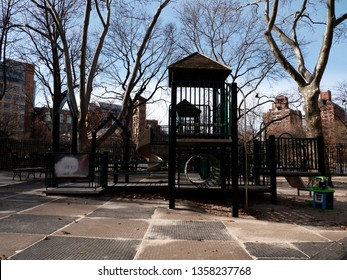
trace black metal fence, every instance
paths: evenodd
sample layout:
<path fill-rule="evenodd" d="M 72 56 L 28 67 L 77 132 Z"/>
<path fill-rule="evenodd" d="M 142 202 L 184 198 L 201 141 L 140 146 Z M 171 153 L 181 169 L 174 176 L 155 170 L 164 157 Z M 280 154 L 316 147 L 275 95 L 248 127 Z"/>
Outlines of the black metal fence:
<path fill-rule="evenodd" d="M 325 148 L 326 154 L 326 158 L 329 162 L 330 172 L 332 175 L 341 176 L 347 176 L 347 143 L 341 143 L 334 145 L 330 145 Z"/>
<path fill-rule="evenodd" d="M 312 139 L 302 138 L 278 138 L 276 141 L 276 157 L 277 167 L 283 170 L 294 171 L 304 171 L 312 169 L 318 169 L 317 162 L 318 164 L 317 153 L 312 152 L 318 149 L 317 145 Z M 44 158 L 45 154 L 51 150 L 51 143 L 46 141 L 22 141 L 8 140 L 1 142 L 0 148 L 0 170 L 7 170 L 18 167 L 37 166 L 45 166 Z M 325 146 L 325 159 L 329 162 L 330 174 L 338 176 L 347 176 L 347 143 L 337 143 L 339 144 Z M 247 143 L 247 158 L 248 168 L 247 172 L 250 179 L 254 178 L 255 166 L 264 171 L 268 168 L 268 160 L 266 156 L 268 148 L 268 141 L 257 141 Z M 153 144 L 158 144 L 163 145 L 168 143 L 168 135 L 166 131 L 167 127 L 162 127 L 159 133 L 154 133 Z M 245 149 L 243 143 L 238 146 L 240 150 L 239 155 L 240 177 L 244 176 Z"/>
<path fill-rule="evenodd" d="M 251 177 L 257 176 L 255 169 L 265 173 L 269 171 L 270 162 L 269 156 L 272 152 L 274 161 L 275 159 L 276 164 L 275 168 L 282 171 L 304 172 L 321 171 L 320 169 L 325 167 L 325 161 L 328 161 L 331 175 L 336 176 L 347 176 L 347 143 L 340 143 L 332 145 L 324 146 L 321 138 L 275 138 L 274 147 L 269 147 L 269 140 L 263 141 L 256 140 L 247 144 L 248 175 Z M 244 147 L 240 145 L 240 161 L 244 163 Z"/>
<path fill-rule="evenodd" d="M 11 169 L 17 167 L 40 166 L 44 166 L 44 155 L 49 152 L 51 147 L 51 143 L 46 141 L 39 141 L 29 140 L 25 141 L 7 140 L 2 140 L 0 147 L 0 169 L 4 170 Z"/>

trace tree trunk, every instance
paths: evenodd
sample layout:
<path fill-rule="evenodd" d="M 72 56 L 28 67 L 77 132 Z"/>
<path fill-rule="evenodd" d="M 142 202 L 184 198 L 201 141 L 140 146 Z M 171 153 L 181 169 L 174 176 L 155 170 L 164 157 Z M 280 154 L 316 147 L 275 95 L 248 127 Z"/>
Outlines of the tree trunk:
<path fill-rule="evenodd" d="M 91 149 L 88 137 L 86 122 L 84 121 L 79 120 L 78 125 L 78 151 L 81 152 L 90 152 Z"/>
<path fill-rule="evenodd" d="M 304 106 L 306 125 L 306 137 L 311 138 L 315 138 L 319 136 L 323 136 L 324 136 L 320 111 L 319 105 L 318 103 L 320 92 L 319 86 L 310 84 L 310 85 L 305 87 L 299 88 L 299 92 L 300 91 L 304 97 L 305 102 Z M 324 173 L 323 175 L 329 177 L 329 184 L 332 188 L 333 186 L 332 180 L 331 176 L 329 163 L 328 158 L 326 153 L 327 149 L 324 149 L 325 154 L 324 169 L 323 167 Z M 324 137 L 323 138 L 323 146 L 325 147 L 325 141 Z"/>
<path fill-rule="evenodd" d="M 319 86 L 310 85 L 305 87 L 299 88 L 299 90 L 302 94 L 304 98 L 304 107 L 306 126 L 306 137 L 315 137 L 323 135 L 321 117 L 318 102 L 320 91 Z"/>

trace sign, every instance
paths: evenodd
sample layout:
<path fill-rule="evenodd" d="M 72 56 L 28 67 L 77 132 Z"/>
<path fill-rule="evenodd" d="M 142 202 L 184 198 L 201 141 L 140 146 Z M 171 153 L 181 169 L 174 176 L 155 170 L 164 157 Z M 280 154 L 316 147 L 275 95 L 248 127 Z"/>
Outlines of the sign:
<path fill-rule="evenodd" d="M 85 178 L 89 176 L 89 155 L 87 154 L 62 154 L 60 155 L 56 155 L 54 168 L 55 176 L 61 178 Z"/>

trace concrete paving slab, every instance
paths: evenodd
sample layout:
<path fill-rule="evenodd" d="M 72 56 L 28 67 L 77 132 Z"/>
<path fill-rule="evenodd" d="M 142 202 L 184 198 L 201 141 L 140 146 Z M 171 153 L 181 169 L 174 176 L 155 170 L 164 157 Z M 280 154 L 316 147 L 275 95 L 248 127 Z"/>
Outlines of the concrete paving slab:
<path fill-rule="evenodd" d="M 82 217 L 87 215 L 96 209 L 99 206 L 95 205 L 75 204 L 71 203 L 62 203 L 54 201 L 49 203 L 43 204 L 31 209 L 21 212 L 27 214 L 44 215 L 55 216 L 55 215 L 59 216 L 76 217 Z"/>
<path fill-rule="evenodd" d="M 93 205 L 102 205 L 110 199 L 107 197 L 82 197 L 75 196 L 71 197 L 57 196 L 51 196 L 54 197 L 56 200 L 56 202 L 70 204 L 74 204 Z"/>
<path fill-rule="evenodd" d="M 110 217 L 122 219 L 150 219 L 154 213 L 155 209 L 155 207 L 146 207 L 134 205 L 128 205 L 128 207 L 123 207 L 111 208 L 101 207 L 95 210 L 95 211 L 88 216 L 92 217 Z"/>
<path fill-rule="evenodd" d="M 286 243 L 266 243 L 256 242 L 258 243 L 250 242 L 244 243 L 245 247 L 249 253 L 257 259 L 262 259 L 264 260 L 269 259 L 274 260 L 278 259 L 282 260 L 286 259 L 299 260 L 308 259 L 308 256 L 290 244 Z"/>
<path fill-rule="evenodd" d="M 0 211 L 12 211 L 17 212 L 30 208 L 37 206 L 41 204 L 40 202 L 32 201 L 24 201 L 12 200 L 9 199 L 5 200 L 0 200 Z"/>
<path fill-rule="evenodd" d="M 45 235 L 34 234 L 12 233 L 0 233 L 0 259 L 5 259 L 14 254 L 18 251 L 23 250 L 27 247 L 40 240 L 44 238 Z"/>
<path fill-rule="evenodd" d="M 11 257 L 14 260 L 132 260 L 134 257 L 140 241 L 136 240 L 119 240 L 95 238 L 73 237 L 52 236 L 35 244 L 29 248 Z"/>
<path fill-rule="evenodd" d="M 26 192 L 40 189 L 42 192 L 45 188 L 44 187 L 43 180 L 41 179 L 31 179 L 33 180 L 21 181 L 10 181 L 7 185 L 7 183 L 0 187 L 0 191 L 10 192 L 14 192 L 19 193 Z"/>
<path fill-rule="evenodd" d="M 0 190 L 2 186 L 5 186 L 17 184 L 22 183 L 18 180 L 12 180 L 13 176 L 13 172 L 9 171 L 0 171 Z"/>
<path fill-rule="evenodd" d="M 270 210 L 274 207 L 269 204 L 269 210 L 276 222 L 241 217 L 219 216 L 208 214 L 194 203 L 183 200 L 176 200 L 176 210 L 168 209 L 168 202 L 164 200 L 139 198 L 115 197 L 111 194 L 105 194 L 98 196 L 67 196 L 57 195 L 45 197 L 42 181 L 26 180 L 24 182 L 6 187 L 0 187 L 0 248 L 9 259 L 117 259 L 231 259 L 239 260 L 246 259 L 347 259 L 347 232 L 340 227 L 327 227 L 326 221 L 320 221 L 318 216 L 317 223 L 310 223 L 312 217 L 309 212 L 299 212 L 292 208 L 287 212 Z M 287 216 L 292 223 L 281 223 Z M 340 212 L 324 213 L 336 217 Z"/>
<path fill-rule="evenodd" d="M 0 211 L 0 218 L 2 218 L 10 215 L 16 213 L 15 211 Z"/>
<path fill-rule="evenodd" d="M 52 201 L 55 199 L 41 195 L 30 193 L 19 193 L 9 198 L 10 201 L 23 201 L 38 202 L 42 203 Z"/>
<path fill-rule="evenodd" d="M 56 188 L 50 188 L 45 190 L 46 195 L 93 195 L 97 196 L 107 191 L 105 190 L 107 189 L 100 187 L 88 187 L 88 183 L 84 183 L 78 184 L 79 183 L 74 183 L 69 186 L 64 187 L 64 186 Z"/>
<path fill-rule="evenodd" d="M 296 242 L 291 244 L 295 245 L 294 246 L 304 253 L 310 257 L 312 257 L 316 255 L 317 253 L 325 250 L 330 247 L 333 243 L 334 242 Z"/>
<path fill-rule="evenodd" d="M 154 199 L 156 198 L 150 199 L 152 198 L 144 199 L 138 199 L 140 198 L 134 199 L 119 197 L 113 197 L 115 198 L 111 198 L 104 206 L 121 205 L 125 206 L 126 205 L 131 205 L 146 206 L 163 207 L 167 207 L 168 203 L 165 199 Z"/>
<path fill-rule="evenodd" d="M 188 241 L 184 240 L 174 241 L 159 241 L 145 240 L 141 245 L 139 251 L 134 259 L 143 260 L 237 260 L 251 260 L 252 258 L 238 243 L 230 241 L 205 241 L 207 240 L 199 241 L 194 240 Z"/>
<path fill-rule="evenodd" d="M 311 258 L 311 259 L 318 260 L 347 260 L 347 238 L 344 238 L 336 242 L 332 242 L 330 246 L 320 251 Z"/>
<path fill-rule="evenodd" d="M 54 232 L 58 229 L 74 221 L 74 218 L 69 217 L 57 216 L 37 215 L 19 214 L 16 214 L 0 219 L 0 232 L 6 233 L 20 233 L 43 234 L 50 234 Z"/>
<path fill-rule="evenodd" d="M 167 239 L 176 240 L 222 240 L 224 241 L 229 240 L 233 240 L 232 236 L 228 232 L 223 223 L 219 221 L 178 221 L 173 220 L 169 221 L 163 220 L 153 220 L 145 238 L 147 239 L 156 239 L 163 240 Z"/>
<path fill-rule="evenodd" d="M 154 219 L 173 220 L 216 220 L 220 217 L 212 216 L 214 215 L 209 215 L 203 212 L 193 211 L 190 209 L 182 207 L 182 208 L 173 209 L 169 209 L 166 207 L 161 207 L 157 208 L 152 218 Z M 224 219 L 230 219 L 225 217 L 224 217 Z"/>
<path fill-rule="evenodd" d="M 131 220 L 108 218 L 84 218 L 64 228 L 63 231 L 57 231 L 54 235 L 64 235 L 68 234 L 72 236 L 96 237 L 101 238 L 113 238 L 136 239 L 142 239 L 147 231 L 149 225 L 147 221 L 137 220 Z"/>
<path fill-rule="evenodd" d="M 316 230 L 315 232 L 320 235 L 332 241 L 337 241 L 343 238 L 346 238 L 347 236 L 347 230 Z"/>
<path fill-rule="evenodd" d="M 19 194 L 18 192 L 3 190 L 2 189 L 0 186 L 0 199 L 4 199 L 11 198 L 11 197 Z"/>
<path fill-rule="evenodd" d="M 286 242 L 305 241 L 310 242 L 317 241 L 329 241 L 322 236 L 318 235 L 311 231 L 309 231 L 305 228 L 301 226 L 291 224 L 270 222 L 266 221 L 262 221 L 249 219 L 235 218 L 233 223 L 225 223 L 226 226 L 230 233 L 234 236 L 239 240 L 243 242 Z"/>
<path fill-rule="evenodd" d="M 149 201 L 127 201 L 111 199 L 103 204 L 104 209 L 105 208 L 112 209 L 118 209 L 132 207 L 147 207 L 150 208 L 157 207 L 161 206 L 158 203 Z"/>

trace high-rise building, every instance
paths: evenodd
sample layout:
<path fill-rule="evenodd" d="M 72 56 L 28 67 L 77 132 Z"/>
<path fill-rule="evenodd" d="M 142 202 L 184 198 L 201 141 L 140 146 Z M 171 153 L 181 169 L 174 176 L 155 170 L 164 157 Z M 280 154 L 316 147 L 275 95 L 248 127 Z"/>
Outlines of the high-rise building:
<path fill-rule="evenodd" d="M 346 114 L 345 110 L 338 105 L 333 102 L 332 99 L 331 91 L 327 90 L 329 91 L 321 92 L 319 101 L 319 105 L 321 113 L 322 124 L 323 130 L 323 135 L 326 143 L 332 144 L 345 142 L 347 141 L 346 118 Z"/>
<path fill-rule="evenodd" d="M 4 95 L 0 101 L 0 129 L 8 129 L 12 137 L 20 140 L 21 139 L 29 138 L 31 133 L 31 116 L 35 99 L 34 65 L 11 60 L 6 61 L 5 73 L 3 70 L 3 64 L 0 62 L 0 89 L 2 93 L 4 89 Z"/>
<path fill-rule="evenodd" d="M 288 133 L 294 137 L 304 137 L 305 134 L 302 123 L 302 114 L 300 110 L 294 110 L 289 108 L 289 104 L 287 96 L 280 95 L 276 97 L 271 109 L 267 112 L 263 114 L 263 122 L 266 128 L 266 136 L 273 135 L 277 137 L 284 133 Z"/>

